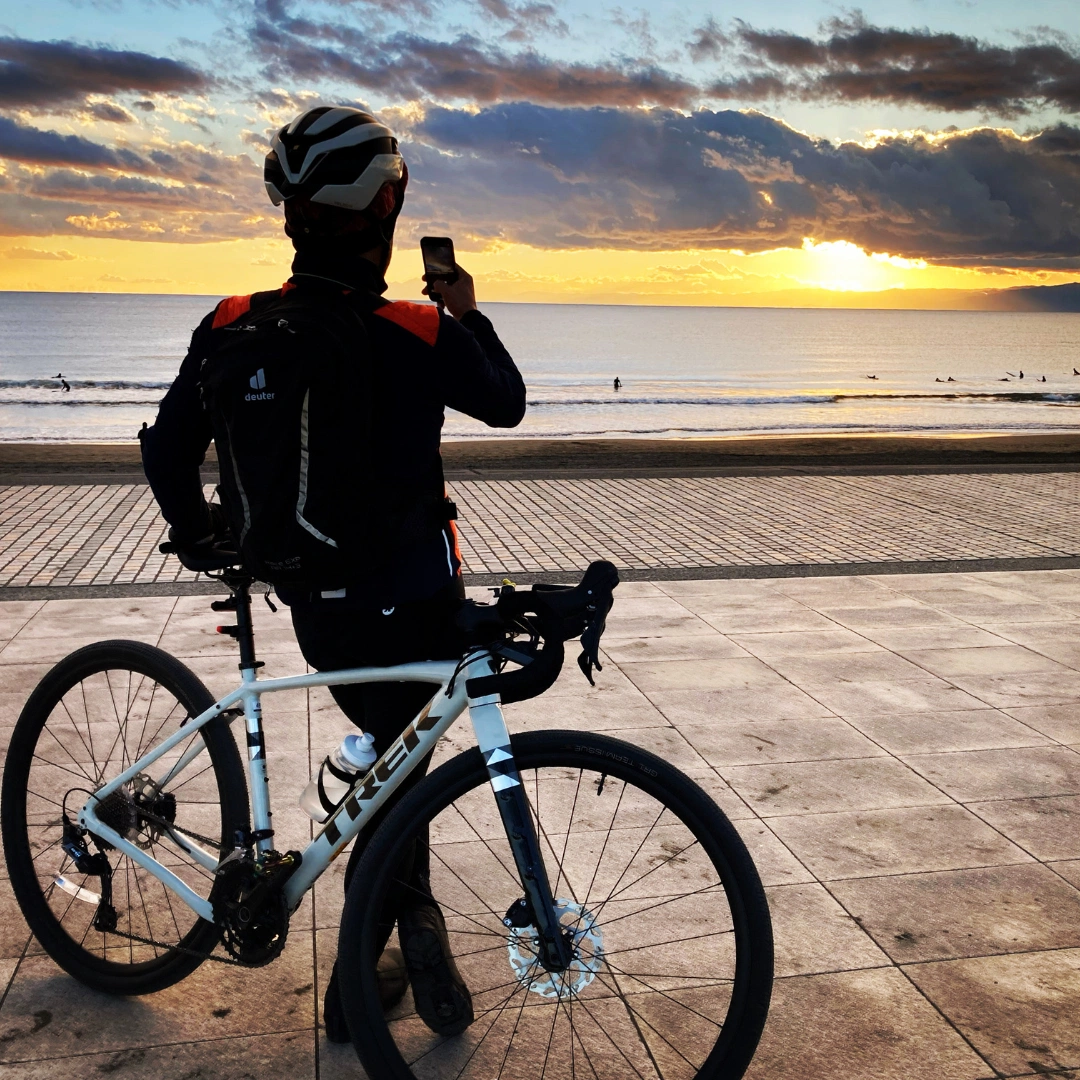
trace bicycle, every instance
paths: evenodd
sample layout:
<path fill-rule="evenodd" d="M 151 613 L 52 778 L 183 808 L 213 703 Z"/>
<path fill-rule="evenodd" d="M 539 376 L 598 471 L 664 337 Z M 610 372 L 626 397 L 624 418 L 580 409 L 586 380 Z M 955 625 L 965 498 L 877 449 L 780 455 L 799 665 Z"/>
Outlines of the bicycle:
<path fill-rule="evenodd" d="M 504 587 L 493 604 L 465 604 L 460 622 L 467 647 L 460 659 L 259 679 L 251 617 L 251 576 L 219 562 L 192 568 L 216 572 L 231 594 L 211 607 L 232 612 L 242 683 L 216 702 L 191 670 L 162 650 L 134 641 L 105 641 L 79 649 L 58 663 L 32 692 L 13 732 L 0 797 L 4 849 L 13 890 L 33 934 L 58 965 L 84 984 L 115 995 L 149 994 L 178 982 L 207 960 L 254 966 L 270 963 L 285 947 L 290 916 L 314 882 L 467 709 L 479 745 L 443 763 L 406 792 L 372 836 L 344 901 L 339 940 L 341 997 L 355 1049 L 372 1080 L 446 1077 L 583 1077 L 738 1078 L 750 1063 L 766 1020 L 772 983 L 772 936 L 767 903 L 754 864 L 730 822 L 697 784 L 647 750 L 605 736 L 556 730 L 509 735 L 501 706 L 545 693 L 561 671 L 564 641 L 581 634 L 580 669 L 591 680 L 617 575 L 610 563 L 593 563 L 578 586 Z M 265 695 L 292 689 L 390 681 L 430 683 L 433 697 L 332 814 L 303 851 L 275 851 L 261 703 Z M 472 994 L 474 1018 L 463 1034 L 443 1038 L 425 1026 L 406 998 L 384 1016 L 375 969 L 388 932 L 379 915 L 409 892 L 407 870 L 420 844 L 428 851 L 431 893 L 441 907 L 457 964 Z M 247 778 L 230 725 L 240 719 L 248 752 Z"/>

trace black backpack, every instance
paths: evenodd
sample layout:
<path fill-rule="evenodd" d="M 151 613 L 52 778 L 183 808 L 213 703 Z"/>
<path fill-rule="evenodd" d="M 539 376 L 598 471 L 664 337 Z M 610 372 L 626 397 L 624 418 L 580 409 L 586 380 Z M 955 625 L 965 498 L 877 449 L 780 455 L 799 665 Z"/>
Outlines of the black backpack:
<path fill-rule="evenodd" d="M 277 294 L 256 295 L 247 313 L 212 332 L 212 348 L 202 363 L 200 381 L 203 404 L 210 414 L 219 461 L 221 503 L 246 569 L 258 579 L 283 587 L 324 589 L 341 587 L 360 577 L 371 559 L 397 538 L 403 519 L 416 516 L 415 505 L 380 507 L 372 435 L 372 354 L 362 315 L 385 303 L 380 298 L 303 285 Z M 424 502 L 420 493 L 397 493 L 402 504 Z"/>

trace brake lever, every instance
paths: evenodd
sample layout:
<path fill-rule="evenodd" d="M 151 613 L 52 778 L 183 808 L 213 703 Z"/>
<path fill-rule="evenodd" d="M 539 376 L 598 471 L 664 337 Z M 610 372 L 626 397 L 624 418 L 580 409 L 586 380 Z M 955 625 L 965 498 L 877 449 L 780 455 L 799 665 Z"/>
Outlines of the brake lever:
<path fill-rule="evenodd" d="M 599 658 L 599 642 L 606 626 L 606 611 L 601 612 L 595 608 L 593 616 L 589 621 L 580 639 L 583 648 L 578 658 L 578 666 L 592 687 L 596 685 L 592 675 L 593 667 L 598 671 L 603 671 Z"/>

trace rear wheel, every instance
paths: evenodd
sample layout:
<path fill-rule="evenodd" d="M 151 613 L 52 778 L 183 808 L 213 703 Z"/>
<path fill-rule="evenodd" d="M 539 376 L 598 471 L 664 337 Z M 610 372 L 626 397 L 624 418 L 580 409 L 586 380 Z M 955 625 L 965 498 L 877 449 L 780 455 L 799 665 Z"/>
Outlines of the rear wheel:
<path fill-rule="evenodd" d="M 753 1056 L 767 1015 L 772 979 L 772 935 L 767 903 L 754 865 L 734 828 L 705 792 L 669 764 L 629 744 L 587 733 L 551 731 L 520 735 L 511 740 L 563 926 L 572 940 L 574 961 L 565 973 L 543 969 L 531 926 L 508 928 L 504 923 L 523 893 L 481 755 L 474 750 L 448 762 L 409 793 L 373 837 L 347 896 L 340 935 L 338 968 L 343 1006 L 356 1049 L 369 1075 L 384 1078 L 543 1078 L 729 1080 L 742 1076 Z M 428 837 L 431 893 L 442 910 L 457 968 L 471 995 L 473 1021 L 460 1036 L 440 1037 L 419 1018 L 412 994 L 384 1017 L 374 965 L 386 931 L 379 914 L 420 895 L 415 853 Z"/>
<path fill-rule="evenodd" d="M 81 982 L 108 993 L 141 994 L 171 986 L 194 970 L 219 939 L 216 926 L 201 919 L 158 880 L 116 849 L 84 837 L 87 854 L 106 858 L 117 919 L 113 932 L 94 927 L 104 880 L 99 874 L 80 874 L 65 846 L 64 813 L 73 823 L 90 794 L 215 703 L 207 688 L 186 666 L 162 651 L 138 642 L 106 641 L 83 648 L 65 658 L 45 676 L 24 707 L 11 739 L 0 798 L 4 849 L 13 890 L 34 937 L 58 964 Z M 193 842 L 215 857 L 232 848 L 235 832 L 249 822 L 243 765 L 225 719 L 217 718 L 197 730 L 97 807 L 100 818 L 173 872 L 200 895 L 208 898 L 215 875 L 183 849 Z M 173 771 L 184 753 L 201 739 L 206 749 L 180 770 Z"/>

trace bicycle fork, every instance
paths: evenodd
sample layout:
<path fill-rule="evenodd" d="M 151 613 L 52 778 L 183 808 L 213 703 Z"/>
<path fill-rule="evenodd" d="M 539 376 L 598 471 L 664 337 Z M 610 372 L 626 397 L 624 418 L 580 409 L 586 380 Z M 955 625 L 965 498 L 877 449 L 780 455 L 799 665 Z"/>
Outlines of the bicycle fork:
<path fill-rule="evenodd" d="M 573 960 L 572 947 L 560 924 L 551 887 L 526 794 L 519 775 L 497 694 L 470 700 L 470 716 L 525 895 L 526 909 L 518 918 L 508 913 L 504 923 L 509 926 L 535 925 L 539 938 L 540 962 L 547 971 L 564 972 Z"/>

